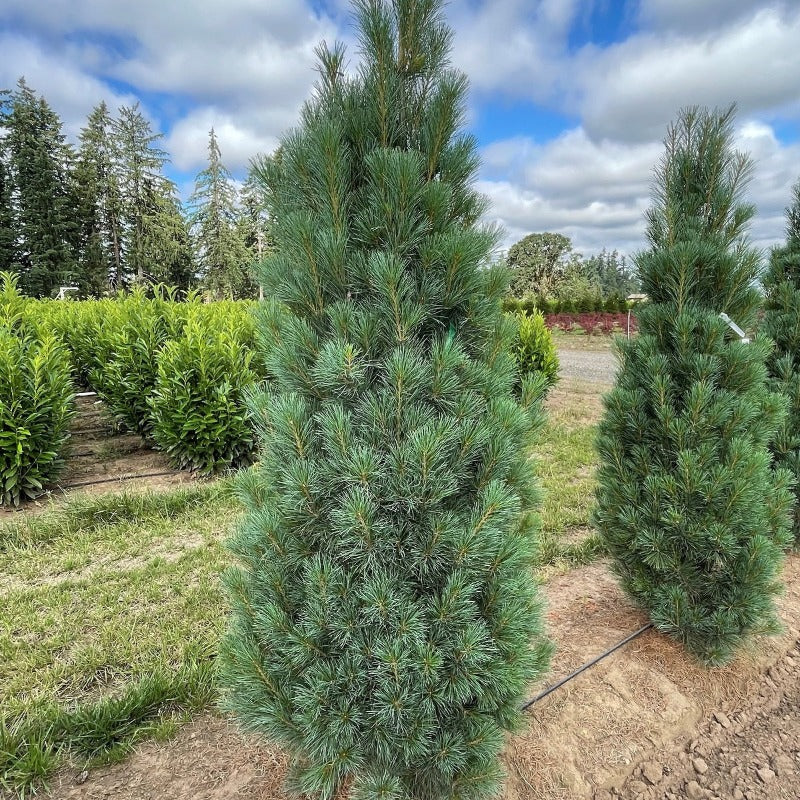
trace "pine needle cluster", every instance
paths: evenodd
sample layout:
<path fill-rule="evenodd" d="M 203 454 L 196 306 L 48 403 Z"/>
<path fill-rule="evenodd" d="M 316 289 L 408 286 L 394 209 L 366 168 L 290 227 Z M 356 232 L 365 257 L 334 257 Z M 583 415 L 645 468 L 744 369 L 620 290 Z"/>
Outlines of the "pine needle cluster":
<path fill-rule="evenodd" d="M 762 282 L 766 295 L 763 333 L 774 341 L 776 345 L 768 364 L 772 388 L 783 393 L 789 400 L 789 409 L 785 424 L 779 430 L 772 447 L 776 465 L 790 471 L 794 477 L 796 502 L 793 520 L 794 544 L 800 543 L 800 182 L 794 186 L 793 201 L 787 212 L 786 244 L 772 251 L 769 266 Z"/>

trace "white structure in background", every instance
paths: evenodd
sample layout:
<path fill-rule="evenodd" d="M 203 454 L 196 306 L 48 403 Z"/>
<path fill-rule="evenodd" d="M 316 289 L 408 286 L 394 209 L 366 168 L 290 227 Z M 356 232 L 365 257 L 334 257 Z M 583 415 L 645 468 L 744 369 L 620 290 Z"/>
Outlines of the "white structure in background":
<path fill-rule="evenodd" d="M 67 293 L 70 292 L 78 292 L 80 287 L 68 286 L 63 286 L 59 288 L 59 292 L 57 298 L 58 300 L 62 300 L 66 299 Z"/>

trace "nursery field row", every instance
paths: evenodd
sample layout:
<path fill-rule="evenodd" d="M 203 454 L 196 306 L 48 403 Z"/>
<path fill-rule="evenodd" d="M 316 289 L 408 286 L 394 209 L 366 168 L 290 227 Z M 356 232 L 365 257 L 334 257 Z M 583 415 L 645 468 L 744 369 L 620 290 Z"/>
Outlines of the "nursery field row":
<path fill-rule="evenodd" d="M 41 780 L 62 761 L 61 746 L 82 764 L 105 762 L 123 757 L 143 737 L 166 737 L 198 709 L 212 704 L 214 660 L 224 620 L 219 574 L 229 559 L 221 544 L 241 513 L 231 491 L 230 479 L 150 493 L 119 492 L 93 496 L 77 495 L 44 514 L 18 517 L 0 527 L 0 653 L 0 754 L 0 781 L 15 789 Z M 542 545 L 537 562 L 537 576 L 542 582 L 576 565 L 592 562 L 602 551 L 587 525 L 593 485 L 593 434 L 600 406 L 596 387 L 573 381 L 553 391 L 548 403 L 551 418 L 536 446 L 537 467 L 545 491 Z"/>
<path fill-rule="evenodd" d="M 149 298 L 140 292 L 105 300 L 75 301 L 32 300 L 18 294 L 14 277 L 5 275 L 0 298 L 0 334 L 3 338 L 0 385 L 7 386 L 11 401 L 0 406 L 0 503 L 13 506 L 34 498 L 53 485 L 63 468 L 64 450 L 75 411 L 73 395 L 82 389 L 96 392 L 107 418 L 118 432 L 140 437 L 145 446 L 163 452 L 172 467 L 207 477 L 250 464 L 254 456 L 257 438 L 244 400 L 249 387 L 269 378 L 263 348 L 257 344 L 257 304 L 244 301 L 201 302 L 193 295 L 180 302 L 166 289 Z M 548 385 L 555 381 L 558 365 L 550 334 L 540 314 L 514 313 L 518 332 L 514 349 L 520 376 L 542 372 Z"/>
<path fill-rule="evenodd" d="M 163 451 L 173 467 L 207 475 L 248 464 L 256 447 L 252 427 L 245 418 L 244 391 L 265 376 L 264 370 L 256 358 L 254 304 L 224 301 L 206 304 L 193 297 L 178 303 L 166 292 L 149 299 L 140 292 L 112 300 L 72 302 L 32 300 L 18 295 L 13 278 L 6 276 L 0 299 L 0 335 L 3 341 L 0 381 L 8 400 L 0 405 L 0 502 L 15 505 L 38 495 L 59 476 L 75 410 L 73 395 L 80 390 L 93 390 L 101 401 L 106 418 L 117 431 L 140 437 L 147 446 Z"/>

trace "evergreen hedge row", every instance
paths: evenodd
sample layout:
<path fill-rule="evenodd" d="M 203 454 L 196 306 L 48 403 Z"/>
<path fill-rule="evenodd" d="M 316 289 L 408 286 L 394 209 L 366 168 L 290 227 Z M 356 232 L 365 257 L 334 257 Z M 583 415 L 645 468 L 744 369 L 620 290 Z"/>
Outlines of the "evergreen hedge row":
<path fill-rule="evenodd" d="M 174 466 L 207 474 L 248 464 L 253 454 L 253 431 L 245 410 L 244 390 L 264 376 L 263 362 L 256 355 L 253 303 L 235 301 L 201 302 L 199 297 L 190 295 L 185 302 L 177 302 L 173 292 L 159 287 L 150 298 L 140 291 L 110 299 L 82 301 L 33 300 L 18 295 L 14 278 L 6 275 L 2 292 L 0 406 L 0 486 L 3 503 L 17 503 L 42 492 L 55 479 L 62 464 L 62 446 L 67 437 L 75 390 L 93 390 L 101 397 L 117 428 L 141 434 L 151 446 L 166 452 Z"/>
<path fill-rule="evenodd" d="M 253 430 L 244 403 L 245 393 L 259 378 L 253 367 L 253 351 L 244 340 L 241 329 L 228 330 L 230 317 L 222 312 L 204 316 L 200 307 L 190 315 L 181 335 L 168 341 L 158 355 L 155 385 L 147 399 L 152 425 L 152 436 L 157 446 L 167 454 L 174 466 L 209 475 L 224 469 L 242 467 L 251 462 L 255 444 Z"/>

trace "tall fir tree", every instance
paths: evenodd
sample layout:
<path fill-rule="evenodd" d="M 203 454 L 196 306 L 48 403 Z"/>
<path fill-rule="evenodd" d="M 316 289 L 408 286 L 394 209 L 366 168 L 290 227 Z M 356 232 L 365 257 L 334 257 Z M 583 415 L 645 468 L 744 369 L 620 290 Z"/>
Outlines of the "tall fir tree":
<path fill-rule="evenodd" d="M 164 186 L 146 181 L 144 193 L 145 202 L 143 207 L 145 215 L 142 228 L 143 236 L 139 243 L 142 263 L 150 266 L 142 272 L 143 278 L 151 283 L 164 283 L 180 289 L 188 289 L 195 281 L 195 268 L 189 231 L 181 206 L 172 186 L 172 191 L 165 191 Z"/>
<path fill-rule="evenodd" d="M 513 324 L 500 312 L 507 276 L 487 266 L 497 233 L 477 224 L 487 204 L 472 188 L 479 160 L 473 137 L 460 133 L 468 81 L 449 65 L 451 34 L 442 14 L 443 0 L 357 0 L 362 61 L 357 76 L 347 78 L 343 48 L 319 48 L 321 78 L 315 96 L 303 109 L 300 126 L 282 140 L 282 156 L 268 166 L 267 187 L 276 246 L 261 275 L 270 300 L 262 306 L 262 348 L 273 381 L 251 399 L 262 442 L 260 463 L 240 480 L 240 494 L 249 510 L 231 546 L 240 563 L 225 576 L 234 613 L 220 655 L 227 702 L 246 727 L 287 744 L 294 756 L 291 784 L 299 793 L 329 798 L 346 785 L 356 798 L 480 798 L 497 792 L 504 730 L 516 723 L 526 684 L 541 673 L 549 654 L 530 568 L 535 546 L 535 493 L 527 447 L 540 419 L 541 382 L 526 380 L 522 405 L 514 400 Z"/>
<path fill-rule="evenodd" d="M 122 241 L 120 195 L 115 168 L 115 150 L 112 134 L 113 121 L 104 100 L 94 108 L 79 136 L 80 144 L 75 167 L 75 181 L 78 200 L 79 238 L 79 281 L 85 294 L 98 295 L 108 290 L 122 270 Z"/>
<path fill-rule="evenodd" d="M 657 628 L 674 636 L 704 663 L 724 664 L 749 634 L 775 631 L 777 620 L 772 600 L 779 589 L 779 569 L 788 535 L 789 473 L 779 470 L 773 474 L 769 446 L 785 416 L 785 401 L 767 387 L 766 361 L 772 344 L 767 340 L 741 341 L 719 314 L 724 313 L 745 330 L 753 325 L 760 298 L 754 284 L 759 271 L 759 254 L 747 242 L 746 231 L 755 209 L 742 200 L 750 172 L 750 160 L 732 148 L 734 107 L 722 112 L 694 108 L 683 111 L 667 135 L 665 155 L 657 171 L 653 205 L 647 216 L 649 249 L 637 257 L 638 272 L 651 303 L 639 313 L 640 337 L 619 345 L 620 364 L 615 387 L 608 396 L 597 440 L 600 461 L 595 519 L 625 591 L 648 613 Z"/>
<path fill-rule="evenodd" d="M 17 228 L 12 181 L 9 163 L 9 156 L 7 144 L 7 131 L 5 127 L 10 107 L 11 92 L 7 90 L 0 90 L 0 272 L 13 272 L 17 270 Z"/>
<path fill-rule="evenodd" d="M 782 392 L 789 400 L 789 413 L 772 446 L 777 466 L 788 469 L 795 478 L 795 504 L 793 518 L 794 544 L 800 543 L 800 181 L 793 189 L 793 201 L 787 211 L 786 245 L 772 250 L 769 266 L 763 279 L 763 285 L 766 296 L 763 333 L 775 342 L 776 347 L 768 363 L 773 389 Z"/>
<path fill-rule="evenodd" d="M 20 267 L 20 287 L 24 293 L 35 296 L 51 296 L 59 286 L 73 283 L 76 277 L 77 227 L 74 214 L 75 202 L 71 173 L 74 156 L 64 137 L 60 118 L 43 99 L 20 78 L 4 123 L 8 131 L 7 139 L 10 173 L 16 199 L 16 218 L 19 228 L 17 256 Z"/>
<path fill-rule="evenodd" d="M 153 133 L 149 122 L 142 113 L 137 104 L 130 107 L 121 107 L 117 118 L 114 122 L 115 168 L 120 195 L 121 223 L 124 241 L 122 255 L 123 281 L 147 282 L 149 275 L 185 274 L 186 270 L 186 259 L 190 257 L 185 246 L 186 238 L 185 222 L 181 214 L 174 183 L 162 173 L 168 160 L 167 153 L 158 146 L 163 134 Z"/>
<path fill-rule="evenodd" d="M 254 160 L 249 171 L 248 176 L 240 192 L 240 213 L 238 221 L 239 235 L 248 251 L 248 258 L 253 267 L 253 280 L 255 281 L 260 270 L 258 266 L 273 252 L 275 245 L 266 194 L 259 178 L 260 170 L 258 165 L 263 162 L 263 156 Z M 259 286 L 259 292 L 263 300 L 263 289 Z"/>
<path fill-rule="evenodd" d="M 245 243 L 240 222 L 238 194 L 230 173 L 222 162 L 220 149 L 213 127 L 209 133 L 208 166 L 197 175 L 193 194 L 189 201 L 191 212 L 191 224 L 197 264 L 203 283 L 208 290 L 218 297 L 243 297 L 252 296 L 254 285 L 250 272 L 252 256 Z"/>

